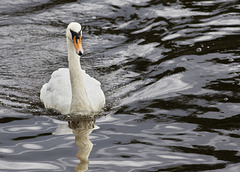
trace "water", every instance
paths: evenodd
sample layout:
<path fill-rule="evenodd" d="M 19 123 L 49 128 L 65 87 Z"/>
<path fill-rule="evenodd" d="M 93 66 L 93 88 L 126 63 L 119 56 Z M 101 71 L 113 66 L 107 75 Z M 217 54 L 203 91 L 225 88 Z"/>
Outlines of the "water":
<path fill-rule="evenodd" d="M 1 125 L 0 156 L 0 171 L 75 171 L 73 169 L 93 171 L 145 171 L 224 171 L 238 172 L 240 168 L 240 93 L 240 64 L 240 4 L 238 0 L 192 1 L 177 0 L 167 1 L 144 0 L 112 1 L 108 0 L 98 1 L 93 0 L 75 1 L 36 0 L 32 1 L 23 0 L 15 1 L 11 0 L 0 2 L 0 60 L 0 121 Z M 83 25 L 83 45 L 85 54 L 81 60 L 83 68 L 92 76 L 100 80 L 107 99 L 107 104 L 102 116 L 92 121 L 64 121 L 62 116 L 44 108 L 39 99 L 39 91 L 44 83 L 48 81 L 52 72 L 62 67 L 67 67 L 67 53 L 65 37 L 65 29 L 70 21 L 77 21 Z M 86 154 L 85 160 L 89 153 L 89 162 L 77 159 Z"/>

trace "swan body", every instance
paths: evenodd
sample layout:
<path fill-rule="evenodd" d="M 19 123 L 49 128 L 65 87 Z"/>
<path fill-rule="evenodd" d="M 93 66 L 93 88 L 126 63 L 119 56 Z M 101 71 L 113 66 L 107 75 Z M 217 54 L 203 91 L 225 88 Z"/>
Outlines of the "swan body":
<path fill-rule="evenodd" d="M 43 85 L 40 92 L 40 99 L 44 104 L 46 108 L 52 108 L 57 110 L 62 114 L 86 114 L 94 112 L 95 113 L 101 111 L 105 103 L 105 97 L 103 91 L 102 91 L 100 82 L 95 79 L 91 77 L 83 70 L 81 68 L 79 56 L 83 54 L 81 39 L 82 33 L 80 23 L 73 22 L 68 25 L 66 32 L 68 55 L 69 68 L 61 68 L 53 72 L 49 81 L 49 82 Z"/>

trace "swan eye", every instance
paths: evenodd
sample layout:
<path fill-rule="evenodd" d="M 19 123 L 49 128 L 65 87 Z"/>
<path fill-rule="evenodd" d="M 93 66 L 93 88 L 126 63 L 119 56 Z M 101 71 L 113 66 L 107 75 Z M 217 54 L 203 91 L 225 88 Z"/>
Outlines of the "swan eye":
<path fill-rule="evenodd" d="M 77 33 L 73 31 L 70 29 L 70 30 L 72 37 L 72 41 L 75 36 L 76 36 L 77 40 L 78 39 L 80 38 L 78 37 L 82 35 L 82 31 L 80 31 Z"/>
<path fill-rule="evenodd" d="M 72 37 L 72 41 L 75 35 L 76 37 L 77 35 L 78 34 L 70 29 L 70 30 Z"/>

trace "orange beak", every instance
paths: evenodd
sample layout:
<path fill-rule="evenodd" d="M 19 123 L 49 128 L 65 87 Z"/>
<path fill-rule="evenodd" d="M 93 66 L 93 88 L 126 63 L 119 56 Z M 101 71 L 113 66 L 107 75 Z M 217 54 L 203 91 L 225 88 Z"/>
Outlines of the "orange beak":
<path fill-rule="evenodd" d="M 77 39 L 75 35 L 73 40 L 76 51 L 77 54 L 79 55 L 83 55 L 83 50 L 81 41 L 81 37 L 80 35 Z"/>

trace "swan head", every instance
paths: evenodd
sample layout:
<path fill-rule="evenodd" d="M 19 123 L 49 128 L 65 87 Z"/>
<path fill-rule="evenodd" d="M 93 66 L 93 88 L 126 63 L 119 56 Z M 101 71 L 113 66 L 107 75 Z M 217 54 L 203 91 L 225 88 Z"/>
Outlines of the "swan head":
<path fill-rule="evenodd" d="M 80 24 L 76 22 L 71 22 L 68 26 L 66 30 L 66 37 L 72 41 L 74 45 L 76 52 L 79 55 L 83 55 L 83 50 L 81 41 L 82 33 L 82 29 Z"/>

